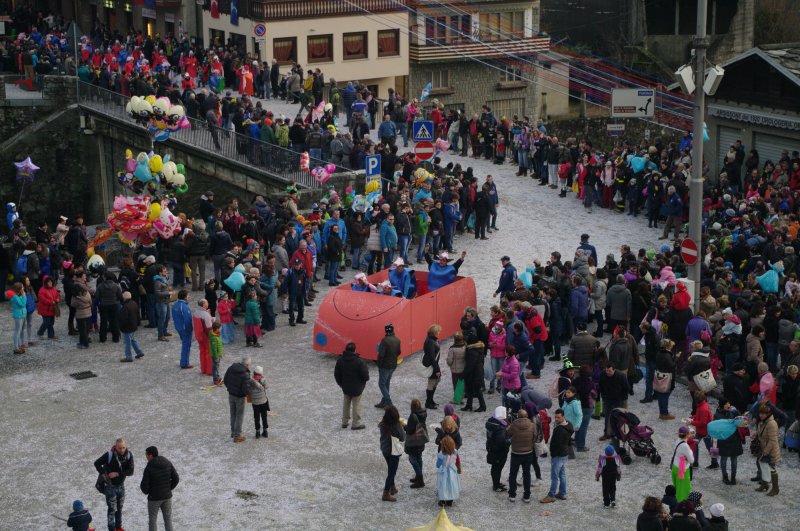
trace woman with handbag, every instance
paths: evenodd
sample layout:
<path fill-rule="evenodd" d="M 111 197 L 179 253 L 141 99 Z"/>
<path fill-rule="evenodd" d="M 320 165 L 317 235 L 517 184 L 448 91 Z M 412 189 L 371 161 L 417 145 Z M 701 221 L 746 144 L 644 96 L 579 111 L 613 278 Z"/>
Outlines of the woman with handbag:
<path fill-rule="evenodd" d="M 437 409 L 438 405 L 434 401 L 434 394 L 441 377 L 441 369 L 439 365 L 440 355 L 440 346 L 438 342 L 438 337 L 441 332 L 441 325 L 434 324 L 429 327 L 423 348 L 424 354 L 422 360 L 422 369 L 423 375 L 427 377 L 426 399 L 425 406 L 426 409 Z"/>
<path fill-rule="evenodd" d="M 405 446 L 404 450 L 416 475 L 411 480 L 411 489 L 417 489 L 425 486 L 422 469 L 423 465 L 422 454 L 429 439 L 426 423 L 427 417 L 427 409 L 422 407 L 420 400 L 414 398 L 411 402 L 411 411 L 404 429 L 406 435 Z"/>
<path fill-rule="evenodd" d="M 675 417 L 669 413 L 669 398 L 675 386 L 675 376 L 676 364 L 672 353 L 675 344 L 672 340 L 665 338 L 661 340 L 661 347 L 656 356 L 655 369 L 653 385 L 654 394 L 658 402 L 659 408 L 659 420 L 673 420 Z"/>
<path fill-rule="evenodd" d="M 403 443 L 406 437 L 405 432 L 401 424 L 399 412 L 395 406 L 387 406 L 382 420 L 379 424 L 380 436 L 380 448 L 387 465 L 387 474 L 382 497 L 382 501 L 396 502 L 394 495 L 398 492 L 395 483 L 395 476 L 398 468 L 400 457 L 403 452 Z"/>

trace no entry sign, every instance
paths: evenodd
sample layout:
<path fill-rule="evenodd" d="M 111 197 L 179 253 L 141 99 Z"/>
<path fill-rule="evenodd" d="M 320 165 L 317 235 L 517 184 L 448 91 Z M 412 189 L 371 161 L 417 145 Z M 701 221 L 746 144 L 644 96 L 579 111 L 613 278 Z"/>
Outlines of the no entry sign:
<path fill-rule="evenodd" d="M 683 240 L 681 247 L 681 256 L 684 261 L 687 265 L 693 265 L 697 262 L 699 255 L 698 245 L 692 238 L 687 238 Z"/>
<path fill-rule="evenodd" d="M 429 160 L 433 158 L 435 152 L 435 148 L 432 142 L 425 141 L 421 141 L 416 144 L 414 151 L 415 155 L 421 160 L 425 161 Z"/>

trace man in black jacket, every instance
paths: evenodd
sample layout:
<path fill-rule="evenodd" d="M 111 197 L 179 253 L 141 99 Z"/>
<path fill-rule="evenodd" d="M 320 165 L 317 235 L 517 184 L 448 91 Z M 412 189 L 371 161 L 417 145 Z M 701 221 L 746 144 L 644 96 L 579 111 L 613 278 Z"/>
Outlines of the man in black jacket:
<path fill-rule="evenodd" d="M 133 300 L 130 292 L 126 291 L 121 294 L 123 302 L 117 313 L 117 319 L 119 330 L 122 334 L 125 351 L 125 357 L 120 360 L 122 362 L 132 362 L 131 350 L 135 351 L 137 359 L 143 358 L 144 354 L 134 336 L 140 323 L 140 312 L 139 305 Z"/>
<path fill-rule="evenodd" d="M 600 377 L 599 384 L 599 389 L 603 404 L 603 412 L 605 419 L 605 430 L 603 436 L 598 440 L 605 441 L 610 435 L 609 419 L 611 410 L 616 408 L 625 407 L 627 399 L 629 395 L 629 382 L 626 373 L 621 371 L 616 370 L 615 366 L 609 361 Z"/>
<path fill-rule="evenodd" d="M 114 274 L 106 270 L 102 283 L 98 281 L 96 290 L 96 294 L 98 301 L 98 311 L 100 319 L 99 340 L 102 344 L 106 342 L 108 332 L 111 332 L 113 342 L 118 344 L 120 333 L 117 317 L 118 306 L 122 299 L 122 292 Z"/>
<path fill-rule="evenodd" d="M 566 475 L 566 465 L 568 458 L 569 448 L 574 430 L 573 426 L 565 420 L 563 410 L 558 408 L 554 413 L 554 428 L 551 437 L 550 444 L 551 466 L 551 485 L 547 496 L 541 500 L 541 503 L 551 503 L 557 500 L 566 500 L 566 492 L 567 488 Z"/>
<path fill-rule="evenodd" d="M 140 487 L 143 493 L 148 496 L 148 507 L 149 529 L 153 530 L 157 529 L 157 520 L 159 509 L 162 513 L 166 531 L 172 531 L 171 507 L 172 490 L 179 484 L 179 476 L 172 463 L 163 456 L 159 456 L 157 447 L 151 446 L 146 449 L 146 458 L 148 462 L 144 470 Z"/>
<path fill-rule="evenodd" d="M 347 428 L 350 420 L 351 407 L 353 422 L 351 430 L 360 430 L 366 428 L 361 420 L 360 400 L 366 383 L 369 379 L 369 372 L 367 367 L 356 351 L 356 344 L 351 342 L 346 345 L 345 351 L 336 363 L 334 373 L 335 380 L 342 390 L 343 396 L 342 428 Z"/>
<path fill-rule="evenodd" d="M 747 411 L 752 395 L 749 389 L 749 378 L 745 366 L 740 363 L 735 363 L 732 367 L 730 372 L 726 376 L 723 381 L 723 396 L 740 412 Z"/>
<path fill-rule="evenodd" d="M 390 394 L 390 384 L 393 373 L 397 366 L 397 361 L 401 351 L 400 339 L 395 336 L 392 323 L 385 325 L 385 336 L 379 345 L 377 361 L 379 376 L 378 386 L 382 396 L 381 401 L 374 406 L 381 409 L 392 405 Z"/>
<path fill-rule="evenodd" d="M 132 453 L 127 448 L 127 444 L 123 438 L 118 438 L 110 451 L 104 453 L 94 462 L 94 466 L 98 473 L 103 475 L 104 483 L 104 492 L 108 509 L 108 527 L 110 531 L 122 529 L 122 510 L 125 497 L 124 481 L 126 477 L 134 475 L 134 461 Z"/>
<path fill-rule="evenodd" d="M 230 419 L 231 429 L 231 435 L 233 442 L 238 443 L 246 440 L 246 436 L 241 433 L 245 403 L 245 397 L 249 392 L 250 371 L 251 359 L 245 356 L 239 364 L 239 362 L 232 364 L 227 370 L 224 376 L 224 382 L 229 394 Z"/>

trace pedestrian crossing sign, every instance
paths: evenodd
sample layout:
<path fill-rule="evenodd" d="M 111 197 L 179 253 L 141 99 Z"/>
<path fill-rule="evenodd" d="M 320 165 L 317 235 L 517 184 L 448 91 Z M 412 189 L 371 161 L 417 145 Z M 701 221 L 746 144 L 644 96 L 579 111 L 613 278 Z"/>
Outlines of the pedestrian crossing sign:
<path fill-rule="evenodd" d="M 413 141 L 429 141 L 433 140 L 433 121 L 414 121 L 413 124 Z"/>

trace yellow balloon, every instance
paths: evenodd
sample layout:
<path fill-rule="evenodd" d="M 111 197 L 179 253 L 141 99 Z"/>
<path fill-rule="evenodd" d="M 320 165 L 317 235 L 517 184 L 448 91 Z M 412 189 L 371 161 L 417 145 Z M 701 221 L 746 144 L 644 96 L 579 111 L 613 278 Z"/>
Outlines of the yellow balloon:
<path fill-rule="evenodd" d="M 161 213 L 161 207 L 159 203 L 154 203 L 150 205 L 148 213 L 148 219 L 151 221 L 157 220 Z"/>
<path fill-rule="evenodd" d="M 126 159 L 128 159 L 132 158 L 132 152 L 129 148 L 125 150 L 125 155 Z"/>
<path fill-rule="evenodd" d="M 163 163 L 162 159 L 160 155 L 155 155 L 149 158 L 149 167 L 152 173 L 160 173 L 163 167 Z"/>
<path fill-rule="evenodd" d="M 150 105 L 151 106 L 155 104 L 156 100 L 156 98 L 152 95 L 148 95 L 145 99 Z"/>
<path fill-rule="evenodd" d="M 371 181 L 367 183 L 365 190 L 367 194 L 371 193 L 378 190 L 379 188 L 379 182 L 377 181 Z"/>
<path fill-rule="evenodd" d="M 87 250 L 87 256 L 90 257 L 94 256 L 95 252 L 93 247 L 89 247 Z"/>

